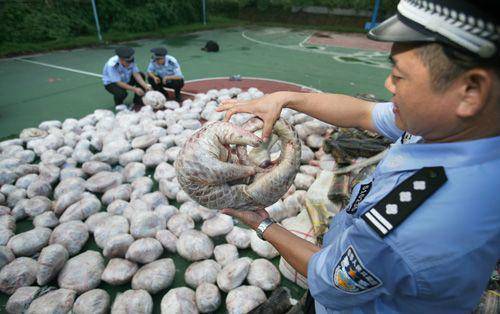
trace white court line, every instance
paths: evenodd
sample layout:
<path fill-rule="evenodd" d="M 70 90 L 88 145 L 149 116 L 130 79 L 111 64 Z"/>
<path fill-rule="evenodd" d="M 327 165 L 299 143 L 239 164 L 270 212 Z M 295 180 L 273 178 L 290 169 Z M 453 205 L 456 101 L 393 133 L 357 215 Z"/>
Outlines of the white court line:
<path fill-rule="evenodd" d="M 347 63 L 339 58 L 341 57 L 358 57 L 362 58 L 367 57 L 367 53 L 371 54 L 374 56 L 384 56 L 389 54 L 377 51 L 348 48 L 343 47 L 341 48 L 348 49 L 352 49 L 355 51 L 353 53 L 343 52 L 339 52 L 319 50 L 312 50 L 302 46 L 305 41 L 298 45 L 281 45 L 263 41 L 253 38 L 246 34 L 246 31 L 242 31 L 241 34 L 242 37 L 250 41 L 255 43 L 272 47 L 298 51 L 306 53 L 327 55 L 328 56 L 332 56 L 334 60 L 340 62 Z M 391 69 L 391 65 L 389 63 L 385 64 L 364 64 L 364 65 L 387 69 Z"/>
<path fill-rule="evenodd" d="M 58 69 L 81 74 L 102 78 L 101 74 L 94 73 L 86 71 L 83 71 L 71 68 L 59 66 L 51 64 L 19 58 L 13 58 L 16 60 L 35 64 L 39 65 Z M 253 77 L 244 77 L 248 79 L 260 80 L 264 80 L 294 85 L 302 88 L 311 90 L 315 92 L 321 92 L 320 90 L 300 84 L 296 83 L 279 80 L 263 78 Z M 228 79 L 228 77 L 215 77 L 211 78 L 207 78 L 190 80 L 186 81 L 186 83 L 193 82 L 203 81 L 215 79 Z M 195 93 L 186 92 L 181 90 L 181 93 L 191 96 L 196 96 Z M 175 91 L 170 88 L 165 88 L 170 91 Z"/>
<path fill-rule="evenodd" d="M 300 51 L 306 52 L 313 53 L 315 52 L 303 49 L 300 48 L 295 45 L 280 45 L 267 42 L 252 38 L 246 34 L 246 31 L 242 31 L 241 33 L 242 37 L 248 40 L 256 43 L 273 47 L 277 48 L 281 48 Z"/>
<path fill-rule="evenodd" d="M 31 63 L 39 65 L 58 69 L 87 75 L 102 78 L 102 75 L 95 73 L 84 71 L 79 70 L 66 67 L 59 66 L 41 62 L 29 60 L 21 58 L 14 58 L 14 60 Z"/>
<path fill-rule="evenodd" d="M 281 80 L 264 78 L 256 77 L 248 77 L 244 76 L 243 79 L 262 80 L 288 84 L 297 86 L 303 89 L 308 89 L 314 92 L 322 93 L 322 91 L 318 89 L 304 85 L 297 83 L 286 81 Z M 187 81 L 188 82 L 194 82 L 210 80 L 217 79 L 228 79 L 228 77 L 208 77 L 210 78 L 195 79 Z"/>
<path fill-rule="evenodd" d="M 47 63 L 30 60 L 25 59 L 21 58 L 14 58 L 14 60 L 16 60 L 31 63 L 36 64 L 47 67 L 76 73 L 81 74 L 93 76 L 97 77 L 102 78 L 102 74 L 95 73 L 84 71 L 79 70 L 60 66 Z M 195 96 L 197 95 L 189 92 L 185 92 L 181 90 L 181 94 L 184 94 L 190 96 Z M 175 90 L 167 87 L 163 87 L 167 90 L 172 92 Z"/>
<path fill-rule="evenodd" d="M 305 48 L 303 45 L 312 37 L 314 33 L 311 33 L 311 34 L 307 36 L 304 40 L 299 43 L 299 46 L 303 48 Z"/>
<path fill-rule="evenodd" d="M 84 71 L 79 70 L 66 67 L 59 66 L 41 62 L 29 60 L 21 58 L 14 58 L 14 60 L 16 60 L 35 64 L 39 65 L 58 69 L 81 74 L 97 77 L 102 78 L 102 75 L 100 74 Z M 184 94 L 191 96 L 196 96 L 196 94 L 187 92 L 181 90 L 181 93 Z M 164 88 L 170 91 L 174 91 L 174 89 L 168 88 Z"/>
<path fill-rule="evenodd" d="M 293 50 L 302 52 L 316 54 L 320 54 L 332 56 L 344 56 L 347 54 L 344 54 L 336 52 L 328 51 L 314 50 L 308 49 L 304 47 L 296 45 L 281 45 L 267 42 L 256 39 L 251 37 L 246 34 L 246 31 L 242 31 L 241 36 L 242 34 L 242 37 L 248 40 L 259 44 L 273 47 L 278 48 Z"/>

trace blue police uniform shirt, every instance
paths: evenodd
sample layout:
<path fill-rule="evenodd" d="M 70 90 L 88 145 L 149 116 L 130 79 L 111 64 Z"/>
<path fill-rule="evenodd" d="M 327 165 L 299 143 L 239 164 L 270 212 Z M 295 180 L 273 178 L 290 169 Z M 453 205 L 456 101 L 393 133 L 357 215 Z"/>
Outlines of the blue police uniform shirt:
<path fill-rule="evenodd" d="M 165 77 L 166 76 L 178 76 L 183 77 L 178 61 L 173 57 L 169 55 L 167 55 L 165 59 L 165 64 L 163 65 L 158 64 L 155 60 L 151 60 L 146 71 L 154 73 L 157 76 L 161 78 Z"/>
<path fill-rule="evenodd" d="M 316 313 L 470 313 L 477 304 L 500 255 L 500 198 L 498 190 L 500 183 L 500 136 L 456 143 L 423 143 L 418 136 L 402 138 L 403 132 L 396 127 L 391 103 L 376 104 L 372 115 L 375 126 L 382 135 L 394 140 L 400 137 L 392 146 L 371 177 L 358 184 L 353 190 L 350 204 L 332 219 L 329 230 L 325 235 L 322 249 L 313 255 L 308 265 L 308 283 L 311 294 L 315 300 Z M 360 217 L 400 183 L 412 175 L 421 167 L 444 166 L 448 181 L 423 203 L 388 235 L 382 238 Z M 371 183 L 371 188 L 354 212 L 349 210 L 361 189 Z"/>
<path fill-rule="evenodd" d="M 119 61 L 119 56 L 115 55 L 108 60 L 104 66 L 103 70 L 102 79 L 105 86 L 111 83 L 115 83 L 120 81 L 126 83 L 130 82 L 133 73 L 139 72 L 139 70 L 135 63 L 131 63 L 128 67 L 124 67 Z"/>

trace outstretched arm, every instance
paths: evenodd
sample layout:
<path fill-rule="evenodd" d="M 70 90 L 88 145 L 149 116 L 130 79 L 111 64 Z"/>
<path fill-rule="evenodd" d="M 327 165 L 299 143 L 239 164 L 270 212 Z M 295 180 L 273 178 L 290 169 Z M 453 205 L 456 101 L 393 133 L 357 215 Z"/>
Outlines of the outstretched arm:
<path fill-rule="evenodd" d="M 254 114 L 264 121 L 263 138 L 269 138 L 274 124 L 279 117 L 282 109 L 287 108 L 293 109 L 304 113 L 330 124 L 342 127 L 353 127 L 372 131 L 376 131 L 372 121 L 371 114 L 375 103 L 370 102 L 346 95 L 339 94 L 317 93 L 281 92 L 277 92 L 254 100 L 244 101 L 232 99 L 223 102 L 216 110 L 221 111 L 227 110 L 225 120 L 228 121 L 233 114 L 242 112 Z"/>
<path fill-rule="evenodd" d="M 371 113 L 375 103 L 359 99 L 354 97 L 341 94 L 317 93 L 289 93 L 284 95 L 285 99 L 285 107 L 299 111 L 330 124 L 341 127 L 353 127 L 372 131 L 376 131 L 372 122 Z"/>

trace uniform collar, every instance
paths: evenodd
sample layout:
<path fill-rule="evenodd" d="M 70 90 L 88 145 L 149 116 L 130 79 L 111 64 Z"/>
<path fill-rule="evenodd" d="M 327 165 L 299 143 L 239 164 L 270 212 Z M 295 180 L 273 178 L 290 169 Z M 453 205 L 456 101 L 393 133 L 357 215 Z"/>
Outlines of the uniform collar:
<path fill-rule="evenodd" d="M 128 67 L 126 67 L 121 64 L 120 65 L 125 68 L 128 69 L 133 69 L 133 68 L 135 64 L 135 62 L 133 62 L 129 64 Z"/>
<path fill-rule="evenodd" d="M 500 159 L 500 136 L 476 140 L 450 143 L 423 143 L 401 144 L 397 142 L 391 145 L 389 152 L 377 167 L 377 172 L 393 172 L 419 169 L 425 167 L 443 166 L 448 168 L 459 167 L 483 163 L 495 159 Z"/>
<path fill-rule="evenodd" d="M 168 61 L 169 60 L 165 59 L 165 64 L 162 65 L 157 62 L 156 60 L 152 60 L 152 63 L 155 65 L 153 66 L 159 67 L 166 66 L 168 65 Z"/>

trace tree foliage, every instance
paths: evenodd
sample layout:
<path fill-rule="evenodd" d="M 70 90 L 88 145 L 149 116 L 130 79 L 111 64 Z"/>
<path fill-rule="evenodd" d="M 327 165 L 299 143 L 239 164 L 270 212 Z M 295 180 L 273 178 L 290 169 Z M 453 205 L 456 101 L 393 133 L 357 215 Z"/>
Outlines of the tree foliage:
<path fill-rule="evenodd" d="M 36 43 L 52 41 L 63 41 L 69 38 L 92 35 L 96 32 L 91 0 L 34 0 L 28 1 L 0 0 L 0 43 Z M 102 32 L 115 31 L 132 33 L 149 32 L 168 26 L 197 22 L 201 21 L 201 0 L 96 0 L 100 24 Z M 280 10 L 288 13 L 292 6 L 325 6 L 329 8 L 343 8 L 359 10 L 371 10 L 375 0 L 206 0 L 208 10 L 211 14 L 231 16 L 235 17 L 244 16 L 245 9 L 250 8 L 260 11 Z M 394 12 L 396 2 L 392 0 L 382 0 L 381 13 Z"/>
<path fill-rule="evenodd" d="M 211 11 L 234 14 L 238 11 L 243 10 L 246 8 L 257 8 L 258 10 L 265 11 L 269 9 L 274 9 L 289 10 L 294 6 L 321 6 L 333 9 L 337 8 L 359 10 L 372 10 L 376 0 L 206 0 Z M 398 1 L 390 0 L 382 0 L 381 3 L 380 9 L 383 14 L 394 13 Z"/>
<path fill-rule="evenodd" d="M 57 0 L 39 0 L 35 1 L 0 1 L 0 42 L 40 42 L 56 40 L 61 40 L 75 36 L 84 36 L 94 34 L 96 30 L 91 1 Z M 96 0 L 101 30 L 105 32 L 112 30 L 130 32 L 145 32 L 154 30 L 164 26 L 196 22 L 200 20 L 201 12 L 200 1 L 194 0 Z"/>

